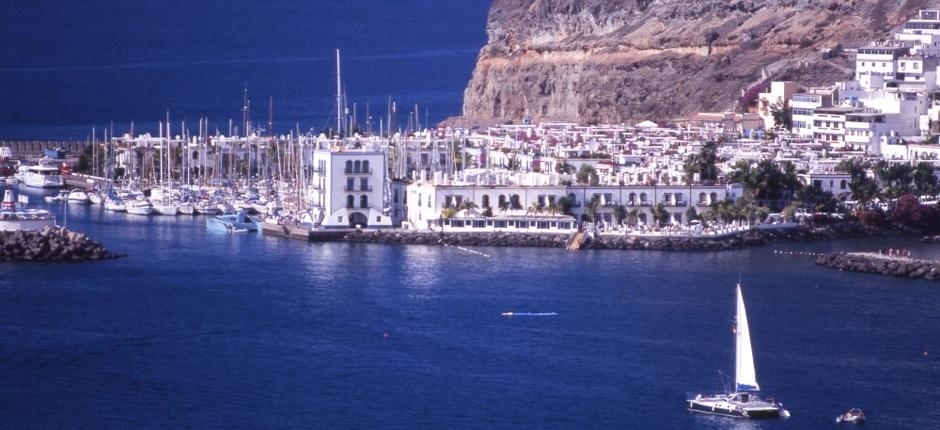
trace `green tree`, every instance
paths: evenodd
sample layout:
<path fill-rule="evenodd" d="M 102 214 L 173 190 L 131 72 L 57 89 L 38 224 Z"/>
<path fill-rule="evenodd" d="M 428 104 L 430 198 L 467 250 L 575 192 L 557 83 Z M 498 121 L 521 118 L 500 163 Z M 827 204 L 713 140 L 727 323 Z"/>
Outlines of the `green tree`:
<path fill-rule="evenodd" d="M 934 166 L 930 163 L 924 162 L 920 162 L 913 168 L 912 175 L 913 187 L 917 196 L 935 196 L 940 190 L 937 178 L 934 174 Z"/>
<path fill-rule="evenodd" d="M 532 203 L 529 207 L 527 211 L 527 213 L 532 214 L 539 214 L 543 212 L 543 206 L 541 202 L 536 201 Z"/>
<path fill-rule="evenodd" d="M 574 205 L 574 201 L 570 197 L 566 196 L 561 196 L 563 197 L 558 198 L 557 203 L 558 210 L 562 213 L 568 215 L 572 215 L 571 209 Z"/>
<path fill-rule="evenodd" d="M 686 218 L 689 222 L 696 220 L 700 218 L 698 213 L 695 207 L 691 206 L 686 210 L 685 214 Z"/>
<path fill-rule="evenodd" d="M 625 206 L 621 205 L 616 205 L 613 209 L 613 214 L 616 224 L 621 225 L 623 224 L 628 212 Z"/>
<path fill-rule="evenodd" d="M 875 167 L 878 176 L 882 183 L 885 195 L 890 198 L 896 198 L 902 195 L 912 193 L 911 185 L 913 181 L 913 168 L 907 164 L 892 164 L 882 160 Z"/>
<path fill-rule="evenodd" d="M 669 221 L 670 215 L 663 204 L 659 203 L 651 209 L 651 213 L 653 222 L 655 222 L 657 226 L 661 227 L 665 225 Z"/>
<path fill-rule="evenodd" d="M 817 212 L 834 212 L 837 206 L 837 202 L 832 193 L 823 191 L 820 187 L 811 185 L 802 188 L 797 194 L 798 199 L 805 205 Z"/>
<path fill-rule="evenodd" d="M 584 214 L 591 222 L 595 222 L 598 213 L 601 206 L 600 198 L 597 196 L 595 196 L 585 205 Z"/>
<path fill-rule="evenodd" d="M 699 153 L 690 155 L 683 165 L 686 176 L 686 182 L 692 183 L 695 174 L 699 174 L 700 181 L 704 182 L 717 180 L 720 172 L 717 166 L 718 160 L 718 144 L 713 141 L 706 141 L 703 145 Z"/>
<path fill-rule="evenodd" d="M 792 129 L 792 110 L 782 99 L 778 98 L 776 102 L 772 104 L 770 108 L 774 123 L 776 128 L 780 128 L 788 130 Z"/>
<path fill-rule="evenodd" d="M 586 185 L 597 185 L 599 182 L 599 176 L 597 173 L 596 169 L 592 166 L 586 164 L 581 166 L 576 175 L 576 179 L 579 184 Z"/>

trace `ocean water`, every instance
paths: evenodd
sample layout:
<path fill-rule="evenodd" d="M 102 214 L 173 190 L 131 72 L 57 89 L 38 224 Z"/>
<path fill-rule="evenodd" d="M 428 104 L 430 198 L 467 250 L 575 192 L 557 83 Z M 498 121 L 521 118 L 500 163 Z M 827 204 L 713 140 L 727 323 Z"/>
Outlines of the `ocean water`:
<path fill-rule="evenodd" d="M 68 226 L 87 233 L 128 258 L 80 264 L 0 264 L 0 420 L 5 428 L 466 428 L 809 429 L 837 428 L 833 417 L 850 407 L 862 407 L 869 415 L 869 429 L 935 429 L 940 413 L 936 392 L 940 374 L 940 301 L 936 284 L 835 271 L 815 266 L 809 258 L 775 256 L 771 247 L 723 253 L 679 253 L 480 248 L 493 256 L 487 259 L 450 248 L 308 243 L 260 236 L 208 233 L 201 218 L 139 218 L 73 205 Z M 720 372 L 732 373 L 734 283 L 743 279 L 760 383 L 793 413 L 789 420 L 750 422 L 689 414 L 683 404 L 688 393 L 720 390 Z M 908 246 L 920 257 L 940 258 L 940 248 L 906 239 L 777 245 L 789 250 L 875 249 L 881 246 Z M 557 312 L 556 317 L 504 318 L 504 311 Z"/>
<path fill-rule="evenodd" d="M 247 86 L 254 124 L 267 124 L 269 97 L 273 97 L 274 131 L 284 134 L 296 128 L 318 131 L 335 122 L 335 48 L 342 49 L 345 86 L 350 109 L 355 101 L 360 117 L 365 118 L 365 105 L 369 103 L 375 129 L 386 113 L 389 95 L 399 103 L 397 124 L 407 128 L 408 114 L 418 103 L 422 125 L 461 113 L 463 91 L 469 81 L 479 49 L 484 45 L 488 0 L 325 0 L 307 1 L 291 0 L 204 2 L 179 0 L 139 1 L 92 0 L 79 2 L 39 1 L 5 3 L 0 23 L 0 139 L 85 139 L 96 126 L 98 132 L 114 123 L 115 134 L 127 132 L 133 120 L 136 132 L 153 131 L 169 109 L 175 130 L 184 119 L 194 131 L 199 117 L 209 117 L 211 131 L 228 132 L 228 119 L 240 124 L 243 92 Z"/>

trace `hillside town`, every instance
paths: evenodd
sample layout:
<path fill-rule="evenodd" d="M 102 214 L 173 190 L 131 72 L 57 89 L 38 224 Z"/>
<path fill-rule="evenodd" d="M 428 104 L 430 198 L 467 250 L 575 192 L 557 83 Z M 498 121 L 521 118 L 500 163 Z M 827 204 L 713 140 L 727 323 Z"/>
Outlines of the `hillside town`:
<path fill-rule="evenodd" d="M 820 87 L 803 87 L 794 82 L 766 80 L 742 92 L 746 111 L 706 112 L 671 121 L 653 119 L 634 124 L 516 123 L 469 129 L 419 127 L 417 109 L 407 130 L 391 133 L 383 123 L 375 133 L 371 116 L 364 127 L 358 115 L 339 118 L 336 129 L 318 133 L 296 131 L 276 137 L 251 123 L 246 108 L 241 127 L 230 126 L 227 137 L 201 121 L 194 136 L 182 123 L 175 136 L 168 117 L 156 135 L 128 133 L 94 142 L 71 166 L 96 184 L 91 193 L 106 194 L 116 211 L 148 198 L 153 209 L 143 212 L 169 215 L 229 212 L 243 209 L 264 214 L 264 223 L 317 231 L 341 229 L 400 229 L 409 231 L 555 233 L 571 234 L 583 230 L 601 234 L 660 235 L 721 235 L 753 228 L 783 228 L 811 218 L 857 217 L 883 224 L 901 199 L 915 199 L 915 210 L 936 211 L 940 173 L 940 93 L 937 69 L 940 56 L 940 10 L 923 10 L 890 39 L 855 48 L 836 47 L 839 55 L 855 55 L 854 79 Z M 45 155 L 40 161 L 59 162 Z"/>

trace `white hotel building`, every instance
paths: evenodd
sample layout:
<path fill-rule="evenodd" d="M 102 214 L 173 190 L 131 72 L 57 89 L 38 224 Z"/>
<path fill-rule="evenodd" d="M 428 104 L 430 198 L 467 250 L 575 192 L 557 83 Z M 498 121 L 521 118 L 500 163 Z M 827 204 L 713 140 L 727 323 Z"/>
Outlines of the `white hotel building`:
<path fill-rule="evenodd" d="M 462 201 L 472 201 L 480 212 L 490 207 L 497 219 L 502 219 L 501 214 L 523 213 L 537 202 L 543 207 L 554 205 L 561 197 L 567 197 L 574 202 L 572 212 L 577 219 L 582 219 L 585 213 L 585 204 L 595 198 L 599 199 L 598 222 L 612 226 L 615 222 L 613 212 L 614 206 L 623 205 L 629 211 L 637 208 L 639 221 L 649 225 L 652 221 L 651 209 L 661 202 L 670 216 L 670 223 L 688 225 L 687 211 L 693 206 L 700 214 L 712 204 L 725 200 L 735 200 L 743 195 L 744 188 L 741 184 L 721 185 L 623 185 L 574 186 L 554 185 L 528 186 L 524 185 L 484 185 L 452 182 L 439 175 L 430 181 L 419 180 L 407 186 L 407 221 L 411 228 L 424 230 L 441 228 L 443 209 L 459 207 Z M 517 209 L 501 212 L 501 208 L 509 207 L 513 201 L 518 202 Z M 529 218 L 541 218 L 535 214 L 530 214 Z M 563 227 L 545 226 L 550 229 Z M 577 228 L 574 224 L 568 228 Z"/>
<path fill-rule="evenodd" d="M 308 178 L 309 202 L 313 209 L 315 223 L 324 228 L 348 228 L 352 227 L 371 228 L 379 228 L 392 227 L 395 223 L 390 215 L 384 214 L 384 191 L 386 187 L 387 175 L 384 152 L 365 149 L 346 149 L 340 150 L 322 149 L 318 148 L 311 153 L 312 161 Z"/>

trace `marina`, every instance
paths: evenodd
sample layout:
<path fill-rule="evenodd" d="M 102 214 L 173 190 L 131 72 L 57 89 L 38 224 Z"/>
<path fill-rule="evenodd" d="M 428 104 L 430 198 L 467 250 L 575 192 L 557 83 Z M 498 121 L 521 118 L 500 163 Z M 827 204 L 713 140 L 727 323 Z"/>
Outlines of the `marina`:
<path fill-rule="evenodd" d="M 0 66 L 0 365 L 0 427 L 15 429 L 199 428 L 469 429 L 473 428 L 767 430 L 865 427 L 898 430 L 933 429 L 940 420 L 936 391 L 940 375 L 940 246 L 940 2 L 775 1 L 460 0 L 310 2 L 238 0 L 221 4 L 171 0 L 130 4 L 102 0 L 89 4 L 10 3 L 0 19 L 0 50 L 11 63 Z"/>

